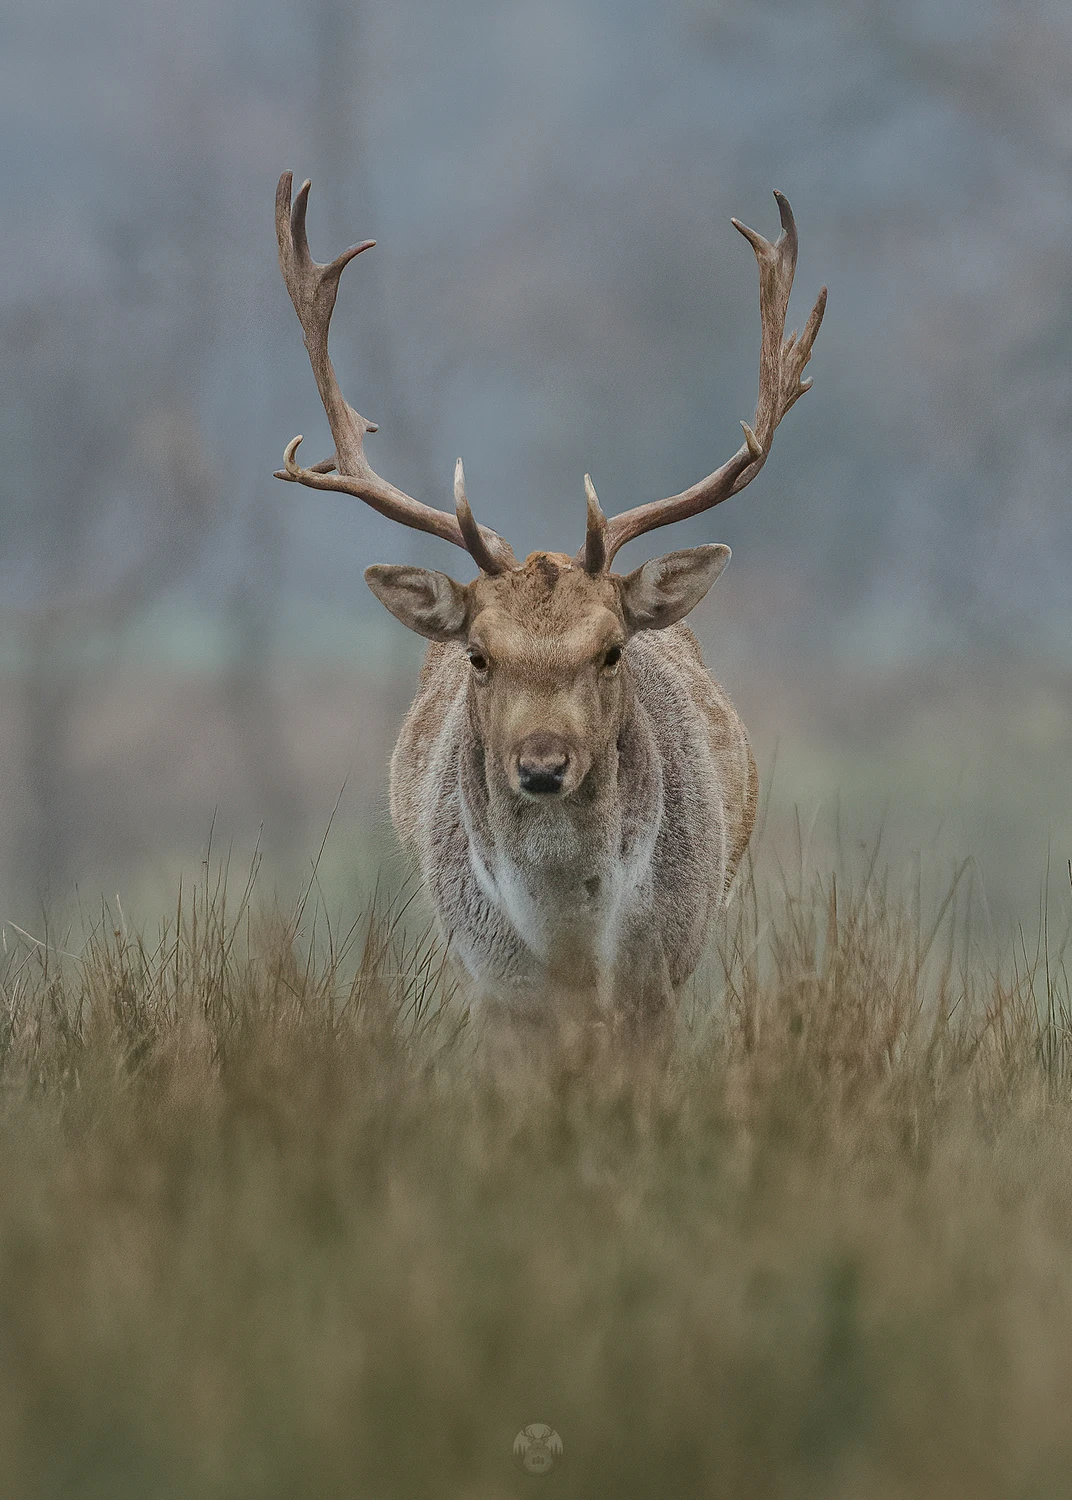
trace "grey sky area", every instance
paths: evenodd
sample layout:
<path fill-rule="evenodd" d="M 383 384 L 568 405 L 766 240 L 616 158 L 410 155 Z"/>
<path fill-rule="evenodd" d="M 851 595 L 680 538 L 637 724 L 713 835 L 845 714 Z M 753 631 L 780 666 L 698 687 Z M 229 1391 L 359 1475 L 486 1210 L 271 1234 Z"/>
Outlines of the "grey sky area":
<path fill-rule="evenodd" d="M 418 658 L 360 579 L 369 561 L 420 560 L 470 576 L 460 552 L 390 525 L 357 503 L 273 481 L 286 441 L 301 430 L 310 462 L 332 446 L 275 258 L 271 209 L 280 170 L 314 179 L 309 236 L 321 260 L 365 236 L 379 243 L 344 275 L 332 348 L 346 394 L 382 428 L 368 446 L 378 471 L 432 504 L 449 505 L 454 458 L 463 454 L 473 508 L 517 549 L 575 549 L 583 533 L 583 472 L 590 470 L 608 512 L 679 490 L 728 457 L 755 402 L 759 310 L 754 260 L 729 215 L 773 234 L 775 186 L 791 198 L 802 238 L 792 322 L 802 322 L 821 283 L 831 288 L 807 397 L 787 416 L 762 477 L 717 512 L 642 540 L 622 562 L 707 539 L 729 542 L 735 559 L 699 630 L 756 733 L 761 765 L 778 742 L 786 798 L 834 796 L 850 784 L 862 810 L 910 801 L 918 830 L 973 784 L 978 806 L 962 830 L 1010 910 L 1017 902 L 1005 842 L 1018 872 L 1037 871 L 1068 829 L 1072 662 L 1072 8 L 1055 0 L 845 0 L 480 3 L 192 0 L 183 5 L 17 0 L 0 23 L 6 182 L 0 315 L 5 363 L 0 591 L 4 673 L 0 887 L 10 900 L 164 870 L 198 848 L 216 806 L 233 836 L 298 850 L 349 772 L 357 823 L 379 830 L 385 755 Z"/>

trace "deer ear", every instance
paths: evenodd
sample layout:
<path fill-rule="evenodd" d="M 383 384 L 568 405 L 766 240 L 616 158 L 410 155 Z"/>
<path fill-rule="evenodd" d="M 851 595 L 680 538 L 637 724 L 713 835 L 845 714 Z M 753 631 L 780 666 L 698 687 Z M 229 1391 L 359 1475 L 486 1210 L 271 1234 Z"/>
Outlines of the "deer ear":
<path fill-rule="evenodd" d="M 664 628 L 683 619 L 703 597 L 722 571 L 731 556 L 729 547 L 722 544 L 711 544 L 674 552 L 648 562 L 621 581 L 621 601 L 626 624 L 633 631 Z"/>
<path fill-rule="evenodd" d="M 366 569 L 364 576 L 370 589 L 392 614 L 410 629 L 421 635 L 437 641 L 455 640 L 463 636 L 466 630 L 468 609 L 466 590 L 447 575 L 420 567 L 401 565 L 373 565 Z"/>

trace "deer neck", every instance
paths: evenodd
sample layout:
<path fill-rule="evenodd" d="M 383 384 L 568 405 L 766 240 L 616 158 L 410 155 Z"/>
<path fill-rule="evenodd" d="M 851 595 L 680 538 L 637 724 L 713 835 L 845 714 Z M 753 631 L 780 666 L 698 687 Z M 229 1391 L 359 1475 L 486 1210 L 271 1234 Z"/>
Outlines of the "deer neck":
<path fill-rule="evenodd" d="M 567 799 L 525 800 L 512 791 L 497 761 L 485 754 L 473 713 L 459 774 L 459 792 L 468 836 L 471 865 L 486 898 L 508 918 L 528 948 L 541 958 L 571 950 L 577 944 L 599 947 L 621 916 L 622 907 L 650 881 L 651 858 L 662 808 L 662 774 L 652 725 L 630 684 L 625 691 L 617 731 L 576 792 Z"/>

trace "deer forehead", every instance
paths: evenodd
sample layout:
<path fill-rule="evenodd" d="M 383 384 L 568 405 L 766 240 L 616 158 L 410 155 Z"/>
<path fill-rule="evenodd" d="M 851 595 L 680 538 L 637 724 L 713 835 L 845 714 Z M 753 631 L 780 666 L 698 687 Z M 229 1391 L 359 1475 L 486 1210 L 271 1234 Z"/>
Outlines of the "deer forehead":
<path fill-rule="evenodd" d="M 470 585 L 474 617 L 483 610 L 493 609 L 532 626 L 539 633 L 565 629 L 599 606 L 613 610 L 618 608 L 617 584 L 609 575 L 594 576 L 587 573 L 569 558 L 559 554 L 541 552 L 530 555 L 521 566 L 494 576 L 482 575 Z"/>
<path fill-rule="evenodd" d="M 617 587 L 609 576 L 593 577 L 574 565 L 571 559 L 557 554 L 535 553 L 519 568 L 498 576 L 480 578 L 473 584 L 470 641 L 498 661 L 553 670 L 579 666 L 623 634 Z"/>
<path fill-rule="evenodd" d="M 494 606 L 487 607 L 474 617 L 470 631 L 470 644 L 481 649 L 500 667 L 513 668 L 537 675 L 553 675 L 579 668 L 621 639 L 623 632 L 619 616 L 598 602 L 593 602 L 580 618 L 550 620 L 536 616 L 527 618 Z"/>

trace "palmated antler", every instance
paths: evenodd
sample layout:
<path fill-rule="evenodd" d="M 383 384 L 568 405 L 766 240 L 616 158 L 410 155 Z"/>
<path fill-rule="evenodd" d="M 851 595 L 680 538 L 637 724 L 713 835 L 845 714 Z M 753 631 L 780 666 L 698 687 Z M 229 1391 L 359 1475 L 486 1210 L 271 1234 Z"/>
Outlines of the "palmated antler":
<path fill-rule="evenodd" d="M 585 545 L 578 559 L 589 573 L 606 571 L 620 547 L 646 532 L 708 510 L 751 483 L 765 462 L 779 421 L 812 383 L 802 377 L 825 311 L 827 292 L 825 286 L 820 292 L 802 335 L 784 338 L 784 327 L 797 258 L 798 240 L 794 218 L 786 197 L 775 191 L 783 231 L 773 244 L 734 218 L 731 222 L 753 247 L 759 267 L 762 334 L 758 399 L 753 427 L 741 422 L 746 441 L 722 467 L 680 494 L 638 506 L 607 520 L 603 515 L 590 480 L 586 475 L 588 515 Z"/>
<path fill-rule="evenodd" d="M 329 264 L 316 263 L 311 256 L 305 229 L 310 181 L 305 182 L 292 202 L 292 174 L 286 171 L 279 180 L 276 197 L 276 223 L 281 270 L 302 328 L 313 371 L 335 445 L 335 455 L 309 468 L 300 467 L 295 456 L 303 437 L 297 435 L 285 449 L 284 468 L 274 476 L 318 489 L 339 491 L 363 500 L 380 513 L 407 526 L 433 534 L 468 551 L 483 571 L 496 574 L 516 566 L 514 554 L 503 538 L 476 523 L 465 496 L 460 459 L 455 478 L 456 514 L 442 511 L 415 500 L 376 474 L 362 451 L 364 434 L 378 429 L 351 407 L 343 397 L 328 352 L 328 331 L 342 272 L 350 261 L 376 243 L 370 240 L 350 247 Z"/>

